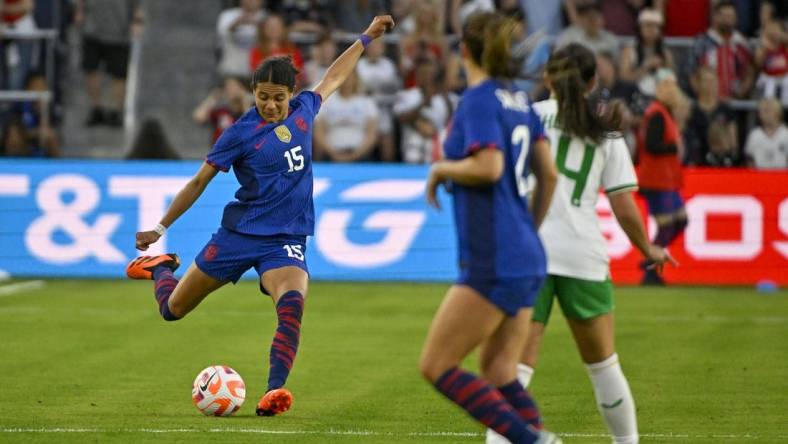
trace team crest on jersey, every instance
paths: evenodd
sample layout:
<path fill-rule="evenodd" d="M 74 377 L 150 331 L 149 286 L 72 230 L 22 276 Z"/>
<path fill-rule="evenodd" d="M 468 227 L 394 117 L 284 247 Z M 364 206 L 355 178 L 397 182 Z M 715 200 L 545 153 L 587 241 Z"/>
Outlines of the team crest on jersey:
<path fill-rule="evenodd" d="M 207 261 L 211 261 L 215 258 L 218 253 L 218 248 L 216 245 L 210 244 L 206 249 L 204 253 L 204 259 Z"/>
<path fill-rule="evenodd" d="M 285 143 L 289 143 L 292 139 L 292 135 L 289 130 L 287 126 L 283 125 L 279 125 L 281 126 L 276 127 L 274 131 L 276 135 L 279 140 Z"/>

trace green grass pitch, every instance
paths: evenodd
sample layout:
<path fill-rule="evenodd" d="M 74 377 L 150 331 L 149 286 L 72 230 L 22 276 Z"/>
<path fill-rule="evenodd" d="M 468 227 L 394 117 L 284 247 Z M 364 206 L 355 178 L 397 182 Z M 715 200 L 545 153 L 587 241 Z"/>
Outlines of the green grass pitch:
<path fill-rule="evenodd" d="M 248 281 L 219 290 L 183 321 L 165 324 L 159 317 L 148 281 L 46 281 L 44 288 L 0 296 L 0 361 L 3 365 L 0 392 L 0 442 L 123 442 L 428 443 L 483 442 L 482 429 L 420 379 L 416 364 L 428 324 L 447 285 L 313 283 L 307 300 L 301 348 L 288 384 L 296 399 L 292 410 L 277 418 L 257 418 L 253 409 L 266 384 L 268 347 L 276 324 L 271 302 L 258 292 L 256 284 Z M 699 288 L 617 288 L 617 348 L 636 400 L 643 443 L 788 442 L 788 292 L 763 295 L 749 289 Z M 558 310 L 550 324 L 541 361 L 531 386 L 549 429 L 563 435 L 566 443 L 608 443 L 603 424 L 594 406 L 592 389 Z M 193 407 L 190 396 L 192 380 L 203 367 L 221 363 L 234 367 L 246 380 L 248 400 L 235 417 L 205 418 Z M 477 368 L 473 357 L 465 367 Z"/>

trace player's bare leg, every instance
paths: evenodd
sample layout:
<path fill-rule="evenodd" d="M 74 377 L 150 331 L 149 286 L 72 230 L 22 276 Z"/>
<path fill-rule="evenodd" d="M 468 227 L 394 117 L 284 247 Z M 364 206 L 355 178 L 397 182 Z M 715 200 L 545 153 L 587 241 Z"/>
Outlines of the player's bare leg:
<path fill-rule="evenodd" d="M 634 401 L 627 381 L 621 369 L 615 349 L 614 342 L 614 314 L 608 313 L 586 320 L 567 319 L 581 356 L 585 363 L 594 388 L 598 408 L 616 444 L 637 444 L 639 439 Z"/>
<path fill-rule="evenodd" d="M 204 298 L 227 283 L 226 281 L 220 281 L 204 273 L 193 262 L 183 276 L 178 282 L 175 288 L 169 298 L 169 310 L 176 316 L 180 318 L 184 317 L 201 303 Z"/>
<path fill-rule="evenodd" d="M 268 384 L 268 389 L 257 405 L 256 412 L 258 416 L 271 416 L 283 413 L 291 407 L 293 400 L 291 392 L 283 387 L 286 381 L 295 359 L 300 339 L 300 332 L 304 301 L 308 287 L 308 274 L 301 268 L 294 266 L 288 266 L 265 271 L 261 278 L 261 285 L 272 297 L 276 308 L 278 320 L 278 327 L 272 343 L 269 358 L 270 366 Z"/>
<path fill-rule="evenodd" d="M 527 309 L 510 324 L 504 322 L 505 316 L 499 309 L 477 292 L 468 286 L 456 285 L 450 288 L 431 325 L 420 361 L 421 372 L 441 393 L 464 409 L 472 416 L 487 426 L 504 433 L 511 442 L 556 442 L 546 440 L 552 437 L 541 433 L 525 422 L 498 389 L 488 382 L 458 368 L 463 359 L 477 346 L 492 336 L 502 325 L 505 331 L 519 333 L 520 337 L 510 338 L 514 344 L 503 341 L 495 341 L 488 351 L 495 354 L 494 346 L 503 345 L 510 362 L 491 363 L 490 368 L 494 367 L 502 380 L 508 377 L 514 378 L 514 369 L 518 354 L 522 348 L 531 312 Z M 468 402 L 475 399 L 479 402 Z"/>

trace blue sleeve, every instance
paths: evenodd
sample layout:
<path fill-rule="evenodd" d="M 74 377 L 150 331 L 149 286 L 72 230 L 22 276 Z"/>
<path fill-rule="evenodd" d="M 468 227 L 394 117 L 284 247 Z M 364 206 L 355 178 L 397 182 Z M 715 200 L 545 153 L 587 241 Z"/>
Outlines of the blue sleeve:
<path fill-rule="evenodd" d="M 466 105 L 469 109 L 473 110 L 473 121 L 463 125 L 464 148 L 464 155 L 461 157 L 466 157 L 481 149 L 492 147 L 498 149 L 504 149 L 506 145 L 506 140 L 503 134 L 502 124 L 499 117 L 499 102 L 495 99 L 480 97 Z"/>
<path fill-rule="evenodd" d="M 223 131 L 221 135 L 212 148 L 206 157 L 206 162 L 215 168 L 226 173 L 236 160 L 242 156 L 242 139 L 238 136 L 236 128 L 232 126 Z"/>
<path fill-rule="evenodd" d="M 461 109 L 458 107 L 457 111 L 448 125 L 446 134 L 447 134 L 443 144 L 443 154 L 446 159 L 456 160 L 464 157 L 463 129 L 462 129 L 464 124 Z"/>
<path fill-rule="evenodd" d="M 548 138 L 542 121 L 538 113 L 531 107 L 529 114 L 530 119 L 529 126 L 530 131 L 531 135 L 531 139 L 530 143 L 533 145 L 535 143 Z"/>
<path fill-rule="evenodd" d="M 296 96 L 296 100 L 300 102 L 313 116 L 317 115 L 320 109 L 322 102 L 322 98 L 320 94 L 314 92 L 309 90 L 304 90 Z"/>

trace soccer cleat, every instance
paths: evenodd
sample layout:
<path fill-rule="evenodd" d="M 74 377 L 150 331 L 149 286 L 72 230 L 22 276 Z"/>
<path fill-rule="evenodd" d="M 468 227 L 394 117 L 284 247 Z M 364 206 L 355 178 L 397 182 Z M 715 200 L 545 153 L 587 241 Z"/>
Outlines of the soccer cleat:
<path fill-rule="evenodd" d="M 126 272 L 127 276 L 132 279 L 149 280 L 153 280 L 153 270 L 159 266 L 164 266 L 169 268 L 173 271 L 177 270 L 180 264 L 177 254 L 171 253 L 154 256 L 142 256 L 133 260 L 127 265 Z"/>
<path fill-rule="evenodd" d="M 256 413 L 259 416 L 272 416 L 283 413 L 290 409 L 293 399 L 293 397 L 290 391 L 284 388 L 280 388 L 269 391 L 262 397 L 257 406 Z"/>
<path fill-rule="evenodd" d="M 562 440 L 556 434 L 543 430 L 539 433 L 539 437 L 535 443 L 536 444 L 562 444 Z"/>

